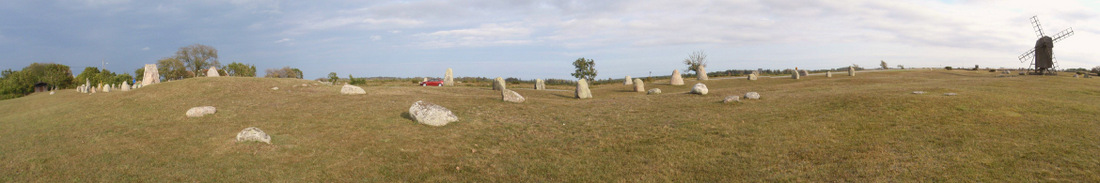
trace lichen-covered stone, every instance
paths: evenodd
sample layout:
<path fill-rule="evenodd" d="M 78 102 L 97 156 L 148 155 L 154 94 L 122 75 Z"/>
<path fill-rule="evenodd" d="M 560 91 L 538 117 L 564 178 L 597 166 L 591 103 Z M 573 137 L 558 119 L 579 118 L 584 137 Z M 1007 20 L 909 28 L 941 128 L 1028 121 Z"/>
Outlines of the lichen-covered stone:
<path fill-rule="evenodd" d="M 248 127 L 243 130 L 237 134 L 236 138 L 237 142 L 250 142 L 248 141 L 263 142 L 271 145 L 271 137 L 259 128 L 253 127 Z"/>
<path fill-rule="evenodd" d="M 215 114 L 216 112 L 216 108 L 212 106 L 201 106 L 199 107 L 195 107 L 191 108 L 186 112 L 186 116 L 189 117 L 200 117 L 204 116 L 208 114 Z"/>
<path fill-rule="evenodd" d="M 410 107 L 409 111 L 409 115 L 413 118 L 419 123 L 431 126 L 443 126 L 449 124 L 447 123 L 458 121 L 458 118 L 449 110 L 445 107 L 427 102 L 421 101 L 417 101 Z"/>

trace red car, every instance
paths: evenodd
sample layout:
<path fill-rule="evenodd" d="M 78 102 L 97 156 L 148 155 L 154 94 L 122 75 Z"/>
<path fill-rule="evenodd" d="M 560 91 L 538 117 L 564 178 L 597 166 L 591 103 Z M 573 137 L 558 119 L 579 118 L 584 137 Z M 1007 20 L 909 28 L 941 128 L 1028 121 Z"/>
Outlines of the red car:
<path fill-rule="evenodd" d="M 420 83 L 421 86 L 443 86 L 443 81 L 439 79 L 431 79 L 427 81 L 425 81 Z"/>

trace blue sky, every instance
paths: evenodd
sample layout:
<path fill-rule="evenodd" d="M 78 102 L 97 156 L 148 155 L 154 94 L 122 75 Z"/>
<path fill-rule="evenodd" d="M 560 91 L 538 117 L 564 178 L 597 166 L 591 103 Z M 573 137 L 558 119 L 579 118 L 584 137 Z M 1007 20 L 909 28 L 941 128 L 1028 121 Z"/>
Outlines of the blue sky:
<path fill-rule="evenodd" d="M 639 1 L 516 1 L 494 0 L 439 1 L 292 1 L 256 0 L 135 1 L 127 0 L 76 0 L 42 1 L 0 0 L 0 56 L 0 69 L 19 69 L 33 62 L 51 62 L 69 65 L 77 72 L 88 66 L 100 67 L 102 59 L 110 71 L 130 73 L 144 65 L 172 55 L 179 47 L 200 43 L 218 48 L 221 63 L 238 62 L 254 64 L 261 70 L 286 66 L 301 68 L 310 80 L 336 71 L 341 76 L 441 77 L 446 68 L 454 68 L 456 76 L 539 78 L 571 78 L 572 61 L 580 57 L 595 59 L 599 78 L 620 78 L 624 76 L 668 75 L 674 69 L 683 69 L 682 60 L 693 51 L 702 50 L 709 54 L 709 71 L 736 69 L 834 68 L 854 64 L 871 67 L 884 60 L 892 66 L 923 67 L 1027 67 L 1015 58 L 1033 46 L 1036 36 L 1028 18 L 1037 14 L 1046 32 L 1056 32 L 1072 26 L 1076 35 L 1054 45 L 1061 68 L 1100 66 L 1100 55 L 1089 43 L 1100 42 L 1100 4 L 1093 1 L 1060 0 L 1044 1 L 1002 1 L 998 0 L 948 1 L 811 0 L 770 1 L 758 0 L 700 1 L 659 0 Z"/>

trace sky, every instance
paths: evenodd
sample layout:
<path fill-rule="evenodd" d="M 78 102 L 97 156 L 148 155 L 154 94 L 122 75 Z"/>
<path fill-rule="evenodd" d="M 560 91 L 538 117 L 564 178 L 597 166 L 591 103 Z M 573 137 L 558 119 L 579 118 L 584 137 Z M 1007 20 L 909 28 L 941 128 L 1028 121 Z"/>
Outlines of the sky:
<path fill-rule="evenodd" d="M 1029 18 L 1037 15 L 1047 35 L 1072 27 L 1075 34 L 1054 45 L 1059 68 L 1100 67 L 1100 53 L 1089 43 L 1100 43 L 1100 1 L 1056 0 L 941 0 L 937 1 L 881 0 L 603 0 L 537 0 L 517 1 L 505 0 L 311 1 L 237 0 L 142 1 L 130 0 L 0 0 L 0 69 L 20 69 L 34 62 L 68 64 L 77 75 L 85 67 L 102 67 L 117 73 L 130 73 L 161 58 L 172 56 L 178 48 L 199 43 L 217 48 L 221 64 L 236 62 L 256 65 L 260 76 L 266 68 L 299 67 L 307 79 L 322 78 L 332 71 L 342 76 L 442 77 L 446 68 L 453 68 L 456 76 L 572 79 L 573 61 L 581 57 L 594 60 L 598 79 L 665 75 L 687 68 L 681 61 L 694 51 L 704 51 L 708 56 L 708 72 L 732 69 L 823 69 L 849 66 L 878 67 L 880 59 L 893 67 L 966 67 L 1019 68 L 1029 66 L 1016 58 L 1034 46 L 1037 36 Z"/>

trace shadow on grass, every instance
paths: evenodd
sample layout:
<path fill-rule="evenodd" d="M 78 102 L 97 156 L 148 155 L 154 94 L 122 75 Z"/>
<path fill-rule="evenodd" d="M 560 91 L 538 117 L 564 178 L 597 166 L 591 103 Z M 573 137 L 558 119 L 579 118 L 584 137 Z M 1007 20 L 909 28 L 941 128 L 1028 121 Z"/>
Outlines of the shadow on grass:
<path fill-rule="evenodd" d="M 401 114 L 402 118 L 408 119 L 412 121 L 416 121 L 415 118 L 412 117 L 410 113 L 406 112 L 402 112 Z"/>
<path fill-rule="evenodd" d="M 552 95 L 564 98 L 575 98 L 575 96 L 566 94 L 561 94 L 556 93 L 552 94 Z"/>

